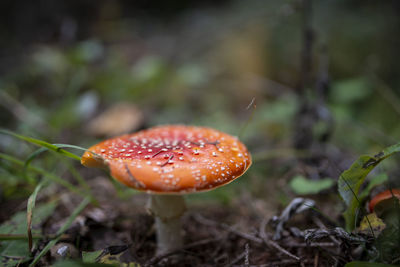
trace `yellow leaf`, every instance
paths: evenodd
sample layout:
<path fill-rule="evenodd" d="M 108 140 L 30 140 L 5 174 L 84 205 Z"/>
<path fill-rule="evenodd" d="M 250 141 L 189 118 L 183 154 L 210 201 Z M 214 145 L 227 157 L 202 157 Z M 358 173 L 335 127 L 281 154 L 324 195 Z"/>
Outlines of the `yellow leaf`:
<path fill-rule="evenodd" d="M 372 213 L 367 215 L 362 219 L 362 220 L 358 229 L 357 230 L 358 233 L 362 233 L 368 235 L 372 235 L 372 230 L 376 238 L 386 227 L 385 223 L 379 218 L 377 217 L 376 213 Z"/>

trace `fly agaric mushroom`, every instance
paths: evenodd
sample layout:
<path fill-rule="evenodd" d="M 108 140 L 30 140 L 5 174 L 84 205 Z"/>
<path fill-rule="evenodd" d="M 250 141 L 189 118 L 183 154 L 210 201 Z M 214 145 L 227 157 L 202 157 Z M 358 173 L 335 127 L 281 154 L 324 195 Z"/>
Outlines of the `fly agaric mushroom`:
<path fill-rule="evenodd" d="M 393 197 L 400 199 L 400 189 L 390 189 L 380 193 L 373 197 L 369 203 L 369 208 L 370 212 L 372 212 L 374 211 L 374 207 L 380 202 L 384 200 L 389 199 Z"/>
<path fill-rule="evenodd" d="M 81 161 L 84 166 L 105 168 L 109 170 L 113 177 L 127 186 L 150 194 L 149 209 L 155 218 L 157 241 L 157 254 L 162 254 L 180 248 L 182 244 L 181 225 L 180 218 L 186 209 L 182 195 L 194 192 L 207 191 L 231 182 L 243 174 L 252 165 L 251 157 L 246 147 L 237 138 L 227 134 L 210 128 L 178 125 L 166 125 L 152 128 L 135 133 L 106 140 L 88 149 L 82 157 Z"/>

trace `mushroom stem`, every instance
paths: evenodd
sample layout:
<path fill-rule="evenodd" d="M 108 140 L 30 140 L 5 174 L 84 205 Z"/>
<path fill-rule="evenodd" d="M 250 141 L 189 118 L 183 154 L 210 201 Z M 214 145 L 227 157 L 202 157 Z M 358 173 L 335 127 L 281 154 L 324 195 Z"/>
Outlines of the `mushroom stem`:
<path fill-rule="evenodd" d="M 159 255 L 178 249 L 183 245 L 181 220 L 180 219 L 186 209 L 184 198 L 180 195 L 160 195 L 152 194 L 150 198 L 149 207 L 150 212 L 155 216 L 155 222 L 157 242 L 157 250 L 156 254 Z"/>

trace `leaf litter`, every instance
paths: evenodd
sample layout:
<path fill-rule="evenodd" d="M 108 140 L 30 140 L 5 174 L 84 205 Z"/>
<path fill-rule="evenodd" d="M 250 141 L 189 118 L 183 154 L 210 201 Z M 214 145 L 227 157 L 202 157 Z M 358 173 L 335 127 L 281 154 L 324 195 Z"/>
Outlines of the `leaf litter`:
<path fill-rule="evenodd" d="M 239 196 L 234 205 L 222 208 L 218 206 L 206 208 L 198 204 L 183 217 L 185 244 L 182 249 L 154 257 L 155 245 L 155 235 L 153 227 L 153 218 L 145 211 L 146 194 L 135 194 L 123 200 L 117 197 L 115 188 L 108 178 L 100 176 L 90 181 L 90 185 L 99 197 L 99 206 L 89 205 L 89 198 L 79 204 L 81 196 L 70 193 L 68 200 L 76 207 L 72 214 L 63 201 L 59 201 L 58 207 L 54 206 L 51 217 L 38 216 L 42 221 L 41 234 L 54 237 L 41 239 L 33 251 L 34 261 L 29 264 L 51 265 L 57 262 L 56 266 L 69 266 L 74 263 L 84 266 L 91 264 L 115 264 L 119 266 L 267 266 L 305 266 L 318 262 L 319 266 L 328 266 L 336 262 L 340 263 L 350 259 L 340 255 L 343 243 L 349 239 L 339 239 L 341 244 L 335 244 L 329 239 L 330 235 L 337 237 L 336 233 L 328 231 L 325 235 L 306 242 L 304 230 L 311 226 L 318 227 L 310 218 L 318 215 L 312 208 L 315 204 L 314 200 L 299 198 L 294 200 L 274 219 L 265 217 L 255 210 L 251 212 L 247 209 L 235 209 L 237 205 L 245 206 L 246 198 Z M 280 238 L 274 238 L 275 225 L 279 221 Z M 54 253 L 47 253 L 56 243 L 61 244 L 57 249 L 58 257 Z M 40 214 L 41 204 L 37 203 L 34 214 Z M 78 249 L 80 257 L 67 251 Z M 27 241 L 23 240 L 27 251 Z M 352 242 L 350 246 L 359 245 Z M 69 216 L 69 220 L 63 219 Z M 301 221 L 302 225 L 297 224 Z"/>

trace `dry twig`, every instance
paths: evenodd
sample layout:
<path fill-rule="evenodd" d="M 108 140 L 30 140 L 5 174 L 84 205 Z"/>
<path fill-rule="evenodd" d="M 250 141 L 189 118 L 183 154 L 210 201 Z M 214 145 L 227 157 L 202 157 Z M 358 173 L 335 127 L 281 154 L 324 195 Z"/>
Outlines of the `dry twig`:
<path fill-rule="evenodd" d="M 268 221 L 265 217 L 260 226 L 260 230 L 259 231 L 262 239 L 267 246 L 272 247 L 276 249 L 282 253 L 299 262 L 300 262 L 301 259 L 298 257 L 294 255 L 280 246 L 274 241 L 268 238 L 268 237 L 265 231 L 265 228 Z"/>
<path fill-rule="evenodd" d="M 206 239 L 195 242 L 187 245 L 182 248 L 151 258 L 149 261 L 144 264 L 144 266 L 153 266 L 162 260 L 176 254 L 184 253 L 186 252 L 184 251 L 192 248 L 210 243 L 216 242 L 221 240 L 221 238 L 209 238 L 211 239 Z"/>
<path fill-rule="evenodd" d="M 239 236 L 245 239 L 258 243 L 263 243 L 263 241 L 262 239 L 252 235 L 245 233 L 241 232 L 226 224 L 222 223 L 218 223 L 214 221 L 207 219 L 202 216 L 198 214 L 193 214 L 193 218 L 200 223 L 206 225 L 218 227 L 222 228 Z"/>

